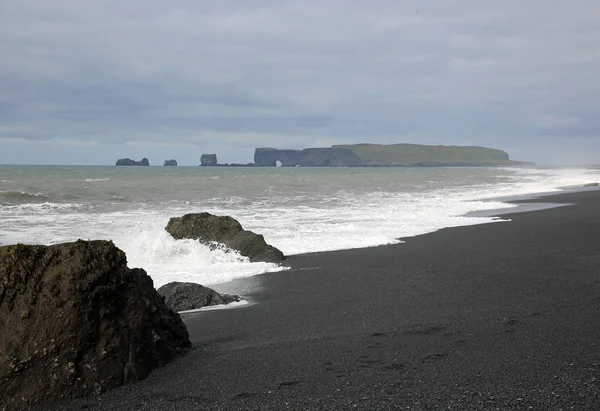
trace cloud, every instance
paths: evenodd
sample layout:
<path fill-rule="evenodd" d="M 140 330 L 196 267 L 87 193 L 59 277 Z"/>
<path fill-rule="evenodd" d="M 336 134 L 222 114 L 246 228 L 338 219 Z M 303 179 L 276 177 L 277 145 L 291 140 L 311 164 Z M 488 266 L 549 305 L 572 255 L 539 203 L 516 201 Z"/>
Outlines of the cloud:
<path fill-rule="evenodd" d="M 129 143 L 182 146 L 194 137 L 195 144 L 207 143 L 221 152 L 237 152 L 241 141 L 248 145 L 297 146 L 314 142 L 424 142 L 453 145 L 461 141 L 519 149 L 543 135 L 563 136 L 565 145 L 574 137 L 597 138 L 600 125 L 592 108 L 600 104 L 600 85 L 596 80 L 600 59 L 596 38 L 600 38 L 600 4 L 593 0 L 546 0 L 487 2 L 472 0 L 376 0 L 367 4 L 363 0 L 295 1 L 287 0 L 210 1 L 127 1 L 56 0 L 32 6 L 19 0 L 4 0 L 0 24 L 0 137 L 47 141 L 62 139 L 110 144 Z M 211 136 L 228 136 L 216 142 Z"/>
<path fill-rule="evenodd" d="M 544 128 L 569 128 L 581 125 L 583 121 L 579 118 L 548 114 L 542 114 L 537 116 L 532 120 L 532 124 L 539 127 Z"/>

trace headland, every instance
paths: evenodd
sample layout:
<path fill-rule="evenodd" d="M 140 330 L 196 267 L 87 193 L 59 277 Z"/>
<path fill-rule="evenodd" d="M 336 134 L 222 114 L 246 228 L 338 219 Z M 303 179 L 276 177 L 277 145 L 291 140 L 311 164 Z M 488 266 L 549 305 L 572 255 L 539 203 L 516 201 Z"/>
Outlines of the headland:
<path fill-rule="evenodd" d="M 470 146 L 440 146 L 409 144 L 394 144 L 390 145 L 370 144 L 356 144 L 354 145 L 337 145 L 327 148 L 308 148 L 301 150 L 283 150 L 272 148 L 256 148 L 254 156 L 254 161 L 257 166 L 274 166 L 278 164 L 285 167 L 302 166 L 335 167 L 454 167 L 477 166 L 517 166 L 534 165 L 530 163 L 511 160 L 506 152 L 502 150 L 484 147 Z"/>

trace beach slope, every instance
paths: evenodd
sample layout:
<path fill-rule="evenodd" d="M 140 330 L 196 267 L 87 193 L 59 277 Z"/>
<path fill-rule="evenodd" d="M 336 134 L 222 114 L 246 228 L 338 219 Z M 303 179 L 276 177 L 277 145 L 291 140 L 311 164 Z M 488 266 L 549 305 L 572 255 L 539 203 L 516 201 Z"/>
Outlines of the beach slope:
<path fill-rule="evenodd" d="M 502 216 L 510 222 L 447 229 L 406 240 L 404 244 L 352 250 L 292 256 L 286 262 L 291 271 L 267 274 L 232 283 L 233 291 L 249 294 L 256 303 L 239 309 L 204 312 L 184 316 L 194 348 L 188 355 L 154 372 L 145 381 L 110 392 L 100 397 L 56 405 L 56 409 L 131 410 L 344 410 L 348 409 L 471 410 L 599 410 L 600 345 L 600 190 L 545 197 L 539 201 L 573 203 L 577 205 Z"/>

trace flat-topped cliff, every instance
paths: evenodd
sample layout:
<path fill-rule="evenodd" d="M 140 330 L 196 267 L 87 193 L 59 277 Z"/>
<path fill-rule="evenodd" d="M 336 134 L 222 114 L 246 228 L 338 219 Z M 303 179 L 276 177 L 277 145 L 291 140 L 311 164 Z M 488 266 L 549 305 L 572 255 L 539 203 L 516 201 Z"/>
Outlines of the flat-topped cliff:
<path fill-rule="evenodd" d="M 369 144 L 357 144 L 353 145 L 335 145 L 329 148 L 309 148 L 301 150 L 281 150 L 273 148 L 257 148 L 254 157 L 256 166 L 275 166 L 279 162 L 284 166 L 320 166 L 343 167 L 406 167 L 421 166 L 425 167 L 446 166 L 496 166 L 533 164 L 510 160 L 509 156 L 505 151 L 492 148 L 473 146 L 437 146 L 413 144 L 395 144 L 391 145 Z"/>
<path fill-rule="evenodd" d="M 315 166 L 328 167 L 361 166 L 361 160 L 353 151 L 346 148 L 332 148 L 309 148 L 301 150 L 282 150 L 271 148 L 257 148 L 255 152 L 254 158 L 256 166 L 276 166 L 278 161 L 283 166 L 289 167 L 292 166 Z"/>

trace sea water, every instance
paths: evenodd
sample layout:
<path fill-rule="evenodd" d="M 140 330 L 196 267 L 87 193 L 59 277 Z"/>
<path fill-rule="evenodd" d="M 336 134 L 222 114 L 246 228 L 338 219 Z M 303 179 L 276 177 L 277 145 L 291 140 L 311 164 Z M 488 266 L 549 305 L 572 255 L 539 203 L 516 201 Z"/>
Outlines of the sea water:
<path fill-rule="evenodd" d="M 521 168 L 256 168 L 202 167 L 107 167 L 63 166 L 0 166 L 0 245 L 17 243 L 36 244 L 53 244 L 80 239 L 109 239 L 126 252 L 130 267 L 143 267 L 152 277 L 157 287 L 171 281 L 189 281 L 209 285 L 285 268 L 271 263 L 250 263 L 247 258 L 223 248 L 214 250 L 193 240 L 175 240 L 164 230 L 169 218 L 202 211 L 234 217 L 247 229 L 264 235 L 267 242 L 282 250 L 287 255 L 399 243 L 399 239 L 435 231 L 442 228 L 504 221 L 490 216 L 466 216 L 473 212 L 514 207 L 496 198 L 532 193 L 558 191 L 561 186 L 581 185 L 599 180 L 596 171 L 583 169 Z"/>

